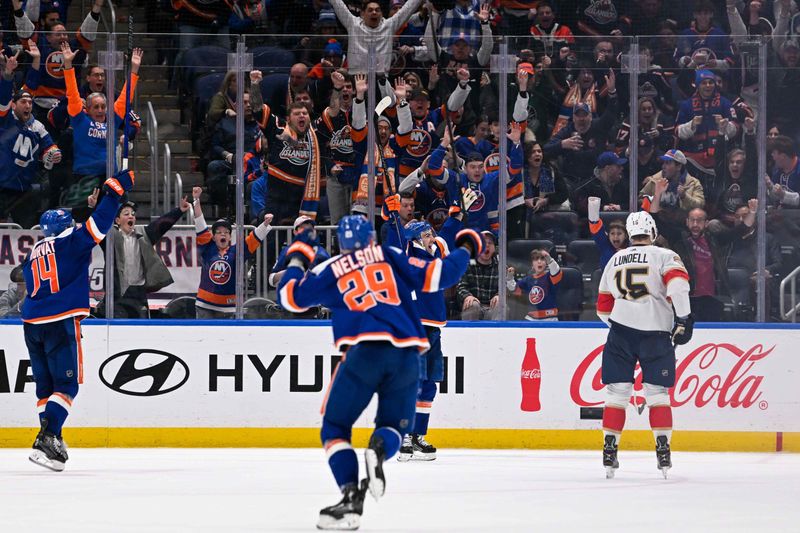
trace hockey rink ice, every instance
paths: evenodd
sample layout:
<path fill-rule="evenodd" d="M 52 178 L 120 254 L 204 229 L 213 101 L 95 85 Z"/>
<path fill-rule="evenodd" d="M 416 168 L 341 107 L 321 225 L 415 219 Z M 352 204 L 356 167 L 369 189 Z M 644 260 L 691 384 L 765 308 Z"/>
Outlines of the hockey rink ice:
<path fill-rule="evenodd" d="M 621 467 L 615 479 L 606 480 L 599 451 L 441 450 L 439 458 L 431 463 L 387 463 L 387 494 L 377 503 L 367 495 L 360 531 L 403 532 L 595 532 L 800 532 L 800 454 L 774 453 L 673 453 L 673 467 L 666 481 L 655 467 L 655 454 L 620 450 Z M 0 449 L 0 532 L 7 533 L 51 531 L 68 532 L 206 532 L 315 531 L 318 510 L 340 499 L 321 449 L 116 449 L 71 449 L 66 471 L 57 474 L 28 462 L 28 449 Z"/>

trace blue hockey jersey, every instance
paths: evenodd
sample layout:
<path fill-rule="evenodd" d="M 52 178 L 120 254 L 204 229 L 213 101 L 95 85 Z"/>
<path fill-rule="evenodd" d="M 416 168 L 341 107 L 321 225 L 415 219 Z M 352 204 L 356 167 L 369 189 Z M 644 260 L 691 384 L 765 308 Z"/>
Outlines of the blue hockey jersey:
<path fill-rule="evenodd" d="M 415 242 L 410 243 L 405 240 L 402 232 L 398 232 L 395 228 L 397 223 L 397 215 L 393 213 L 392 221 L 386 224 L 390 226 L 387 230 L 387 244 L 405 250 L 409 256 L 428 261 L 447 257 L 455 245 L 455 235 L 462 227 L 461 221 L 449 216 L 445 221 L 436 238 L 433 254 Z M 421 321 L 423 325 L 442 328 L 446 325 L 447 309 L 444 294 L 444 288 L 434 293 L 414 291 L 414 296 Z"/>
<path fill-rule="evenodd" d="M 93 214 L 84 225 L 68 229 L 57 236 L 45 238 L 35 244 L 23 266 L 23 270 L 28 294 L 22 306 L 22 320 L 28 323 L 48 323 L 71 317 L 84 317 L 89 315 L 89 269 L 93 247 L 100 242 L 111 227 L 119 206 L 119 196 L 108 194 L 103 197 Z"/>
<path fill-rule="evenodd" d="M 417 347 L 421 353 L 428 350 L 430 346 L 411 295 L 412 290 L 435 293 L 458 282 L 464 273 L 469 261 L 469 254 L 460 248 L 452 252 L 448 257 L 427 262 L 418 258 L 406 256 L 402 251 L 394 247 L 371 245 L 350 253 L 333 257 L 304 275 L 300 267 L 289 267 L 279 286 L 280 305 L 293 312 L 302 312 L 314 305 L 323 305 L 332 310 L 334 342 L 337 348 L 343 351 L 348 347 L 364 341 L 387 341 L 397 347 Z"/>
<path fill-rule="evenodd" d="M 21 122 L 16 116 L 11 108 L 13 86 L 11 80 L 6 80 L 0 75 L 0 188 L 22 191 L 30 190 L 39 167 L 39 161 L 44 153 L 58 148 L 55 144 L 42 123 L 32 117 L 25 123 Z"/>
<path fill-rule="evenodd" d="M 525 295 L 529 306 L 529 309 L 525 318 L 529 320 L 535 320 L 554 317 L 558 317 L 557 298 L 557 285 L 562 279 L 563 273 L 560 269 L 556 275 L 552 275 L 547 271 L 538 275 L 531 274 L 518 281 L 516 287 L 514 294 L 520 296 Z"/>
<path fill-rule="evenodd" d="M 196 218 L 197 232 L 197 246 L 202 260 L 201 277 L 196 299 L 196 306 L 220 312 L 234 313 L 236 308 L 236 243 L 222 250 L 212 241 L 211 230 L 205 225 L 204 219 L 201 223 Z M 262 243 L 254 230 L 245 239 L 245 247 L 244 254 L 245 260 L 249 260 Z"/>

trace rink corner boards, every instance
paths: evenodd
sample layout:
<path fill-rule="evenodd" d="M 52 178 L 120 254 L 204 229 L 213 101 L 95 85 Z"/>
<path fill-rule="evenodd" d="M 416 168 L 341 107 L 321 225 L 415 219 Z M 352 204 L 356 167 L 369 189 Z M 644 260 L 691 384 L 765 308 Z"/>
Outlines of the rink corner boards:
<path fill-rule="evenodd" d="M 320 445 L 318 428 L 120 428 L 64 427 L 64 437 L 72 447 L 108 447 L 131 448 L 168 447 L 203 448 L 312 448 Z M 591 450 L 597 449 L 600 438 L 600 430 L 435 429 L 431 429 L 428 436 L 439 448 L 490 449 Z M 683 431 L 676 429 L 672 439 L 673 448 L 677 451 L 742 452 L 800 452 L 800 432 Z M 0 447 L 15 448 L 30 446 L 36 434 L 35 428 L 0 428 Z M 621 449 L 651 451 L 653 444 L 652 432 L 645 430 L 626 430 Z M 354 428 L 353 442 L 356 447 L 366 447 L 370 429 Z"/>

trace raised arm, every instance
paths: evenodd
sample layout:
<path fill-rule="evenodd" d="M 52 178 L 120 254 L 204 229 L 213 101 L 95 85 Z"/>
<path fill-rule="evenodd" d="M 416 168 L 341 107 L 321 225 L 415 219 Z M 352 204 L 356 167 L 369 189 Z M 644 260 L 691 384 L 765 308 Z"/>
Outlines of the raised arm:
<path fill-rule="evenodd" d="M 138 73 L 143 55 L 143 50 L 140 48 L 135 48 L 132 53 L 131 60 L 131 67 L 130 88 L 126 83 L 120 95 L 117 99 L 114 105 L 114 109 L 115 113 L 119 118 L 124 119 L 126 111 L 126 99 L 127 97 L 132 104 L 133 101 L 135 90 L 138 80 Z"/>

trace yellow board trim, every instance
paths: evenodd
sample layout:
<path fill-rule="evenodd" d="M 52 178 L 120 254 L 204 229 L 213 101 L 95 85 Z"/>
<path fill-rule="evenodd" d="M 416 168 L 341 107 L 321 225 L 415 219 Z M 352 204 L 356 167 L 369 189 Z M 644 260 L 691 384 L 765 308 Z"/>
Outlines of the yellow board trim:
<path fill-rule="evenodd" d="M 71 447 L 112 447 L 135 448 L 160 447 L 216 448 L 224 447 L 241 448 L 255 447 L 304 448 L 321 446 L 318 428 L 114 428 L 66 427 L 63 435 Z M 601 435 L 600 430 L 525 430 L 503 429 L 430 429 L 429 440 L 442 448 L 495 449 L 582 449 L 595 450 L 600 447 Z M 800 453 L 800 433 L 785 433 L 765 432 L 678 431 L 673 434 L 672 443 L 673 450 L 686 451 L 744 452 L 775 452 L 780 439 L 783 451 Z M 32 428 L 1 428 L 0 433 L 0 448 L 30 447 L 38 431 Z M 652 432 L 644 430 L 625 431 L 621 444 L 622 450 L 652 450 L 654 446 Z M 358 447 L 366 446 L 371 430 L 364 428 L 353 428 L 353 444 Z"/>

